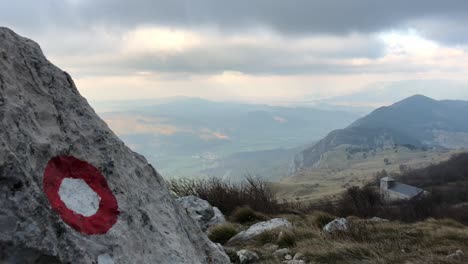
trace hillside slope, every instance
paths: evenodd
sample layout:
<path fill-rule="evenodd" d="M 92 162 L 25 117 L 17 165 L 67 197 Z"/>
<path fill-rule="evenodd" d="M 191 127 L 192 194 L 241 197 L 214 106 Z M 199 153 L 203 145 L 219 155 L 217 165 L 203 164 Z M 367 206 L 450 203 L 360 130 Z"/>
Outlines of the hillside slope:
<path fill-rule="evenodd" d="M 292 171 L 297 171 L 303 168 L 318 167 L 322 162 L 324 155 L 344 145 L 347 150 L 352 152 L 359 151 L 369 151 L 388 149 L 392 148 L 396 145 L 403 145 L 413 148 L 435 147 L 440 148 L 462 148 L 468 146 L 468 123 L 462 113 L 468 113 L 468 102 L 448 100 L 439 101 L 420 95 L 415 95 L 390 106 L 377 109 L 370 114 L 356 121 L 347 128 L 333 131 L 315 145 L 300 152 L 295 158 Z"/>

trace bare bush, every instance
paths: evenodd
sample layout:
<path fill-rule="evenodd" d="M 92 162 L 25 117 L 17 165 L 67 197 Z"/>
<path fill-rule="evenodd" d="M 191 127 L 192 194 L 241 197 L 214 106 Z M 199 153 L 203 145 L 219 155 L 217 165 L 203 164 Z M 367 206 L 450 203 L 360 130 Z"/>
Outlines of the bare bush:
<path fill-rule="evenodd" d="M 258 212 L 269 214 L 282 213 L 283 207 L 275 198 L 274 194 L 266 182 L 258 178 L 250 176 L 246 176 L 244 180 L 240 183 L 233 183 L 216 178 L 205 179 L 201 180 L 193 179 L 179 179 L 167 181 L 170 189 L 175 195 L 179 197 L 191 195 L 196 196 L 207 201 L 213 206 L 218 207 L 224 214 L 229 215 L 237 208 L 248 206 L 250 208 Z"/>

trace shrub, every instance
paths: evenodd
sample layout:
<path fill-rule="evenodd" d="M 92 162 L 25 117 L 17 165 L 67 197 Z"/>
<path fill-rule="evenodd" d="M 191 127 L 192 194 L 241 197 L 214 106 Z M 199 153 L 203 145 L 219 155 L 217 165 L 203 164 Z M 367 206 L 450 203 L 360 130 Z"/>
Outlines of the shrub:
<path fill-rule="evenodd" d="M 256 212 L 249 207 L 245 206 L 243 207 L 236 208 L 230 217 L 231 221 L 242 224 L 256 222 L 261 221 L 265 221 L 266 217 Z"/>
<path fill-rule="evenodd" d="M 314 213 L 312 217 L 312 222 L 317 228 L 321 229 L 327 224 L 334 220 L 337 217 L 335 217 L 330 214 L 324 212 L 318 211 Z"/>
<path fill-rule="evenodd" d="M 277 214 L 283 212 L 287 206 L 279 204 L 275 198 L 274 194 L 267 183 L 258 178 L 247 176 L 243 182 L 234 184 L 217 178 L 205 179 L 206 180 L 183 179 L 172 180 L 168 181 L 168 186 L 173 193 L 179 197 L 191 195 L 196 196 L 207 201 L 213 206 L 218 207 L 225 215 L 229 215 L 238 207 L 248 206 L 256 211 L 268 214 Z"/>
<path fill-rule="evenodd" d="M 230 239 L 238 233 L 237 229 L 234 225 L 230 224 L 221 224 L 210 228 L 208 238 L 212 241 L 216 243 L 224 244 Z"/>

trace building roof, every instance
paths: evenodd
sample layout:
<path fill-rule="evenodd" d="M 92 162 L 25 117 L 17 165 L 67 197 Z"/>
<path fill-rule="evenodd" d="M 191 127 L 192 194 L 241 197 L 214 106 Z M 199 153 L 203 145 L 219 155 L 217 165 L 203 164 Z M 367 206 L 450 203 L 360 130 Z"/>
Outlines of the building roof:
<path fill-rule="evenodd" d="M 395 182 L 389 189 L 389 190 L 403 194 L 410 197 L 413 197 L 420 194 L 424 192 L 424 190 L 419 188 L 401 183 L 397 182 Z"/>
<path fill-rule="evenodd" d="M 394 181 L 394 179 L 390 177 L 386 176 L 388 177 L 381 178 L 381 181 Z"/>

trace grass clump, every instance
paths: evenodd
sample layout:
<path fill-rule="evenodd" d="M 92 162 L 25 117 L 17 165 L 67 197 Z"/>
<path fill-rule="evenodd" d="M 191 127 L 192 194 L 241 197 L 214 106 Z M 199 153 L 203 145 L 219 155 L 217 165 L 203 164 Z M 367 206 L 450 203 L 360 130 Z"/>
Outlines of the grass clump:
<path fill-rule="evenodd" d="M 279 233 L 277 241 L 277 245 L 281 248 L 287 247 L 291 247 L 295 245 L 296 243 L 296 238 L 295 234 L 291 231 L 288 230 L 284 230 Z"/>
<path fill-rule="evenodd" d="M 228 223 L 229 224 L 223 224 L 215 226 L 211 228 L 210 227 L 208 238 L 212 241 L 216 243 L 224 244 L 230 239 L 235 236 L 238 232 L 237 228 L 233 225 Z"/>
<path fill-rule="evenodd" d="M 318 211 L 314 213 L 312 217 L 312 221 L 313 225 L 320 229 L 322 229 L 324 226 L 333 221 L 333 220 L 337 218 L 335 217 L 330 214 L 324 212 Z"/>
<path fill-rule="evenodd" d="M 255 240 L 261 245 L 263 245 L 271 243 L 276 243 L 277 239 L 278 239 L 279 231 L 277 230 L 271 230 L 263 232 L 255 237 Z"/>
<path fill-rule="evenodd" d="M 230 217 L 231 221 L 242 224 L 250 223 L 255 222 L 267 220 L 265 216 L 261 214 L 256 212 L 249 207 L 247 206 L 243 206 L 245 207 L 239 207 L 234 210 Z"/>

